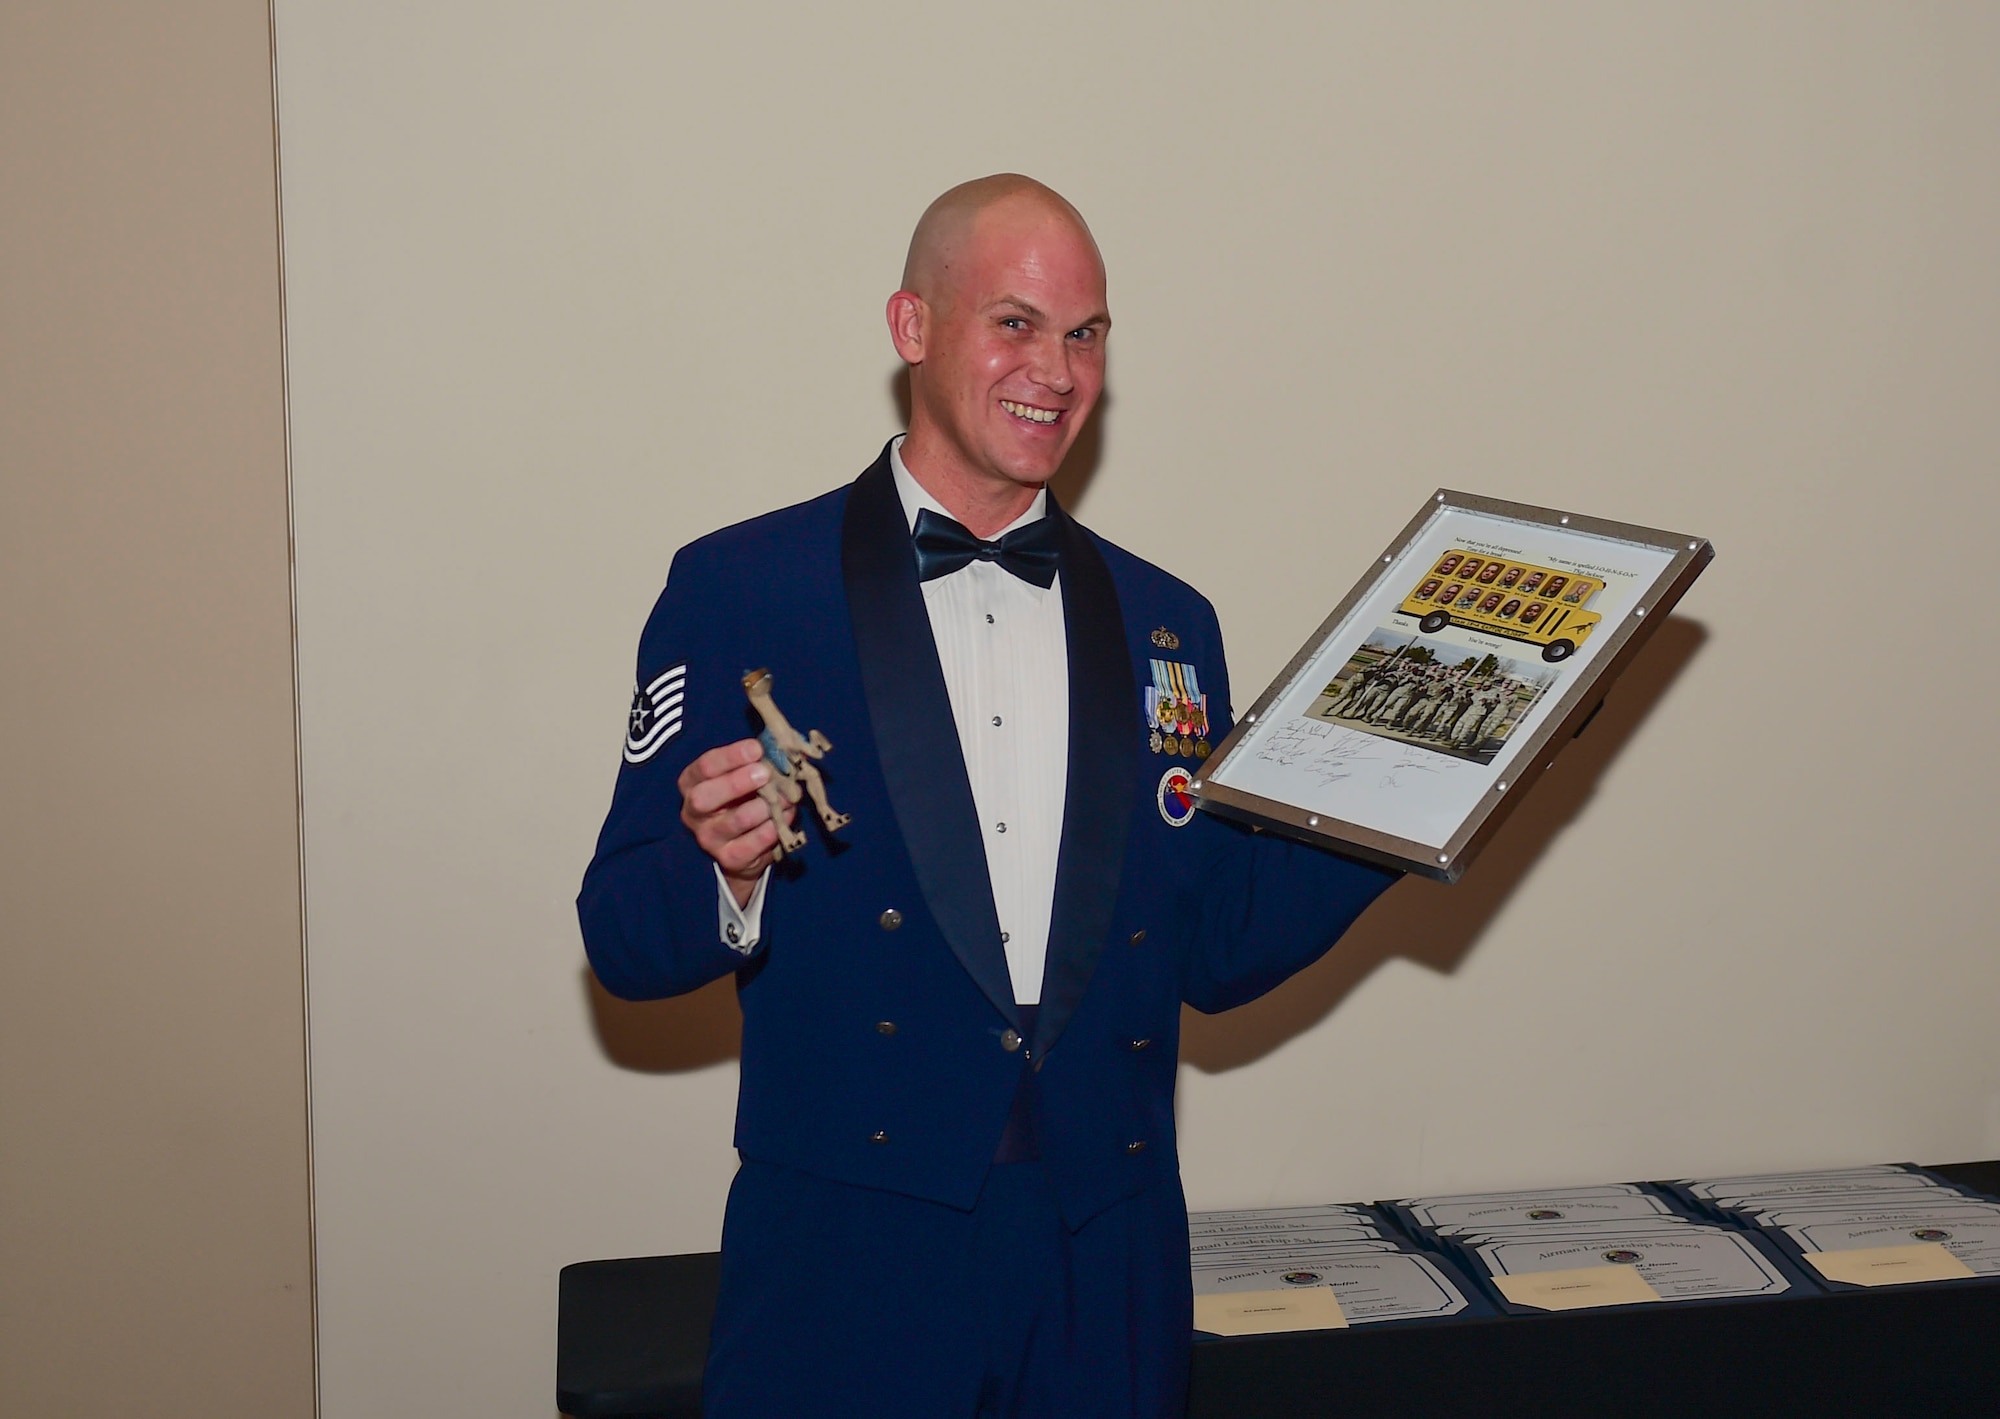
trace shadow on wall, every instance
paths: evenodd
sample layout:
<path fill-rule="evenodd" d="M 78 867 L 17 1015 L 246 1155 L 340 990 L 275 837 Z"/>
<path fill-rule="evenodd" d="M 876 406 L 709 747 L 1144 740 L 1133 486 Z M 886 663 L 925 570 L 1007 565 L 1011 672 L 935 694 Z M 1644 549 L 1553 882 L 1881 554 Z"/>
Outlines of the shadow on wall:
<path fill-rule="evenodd" d="M 1698 622 L 1671 616 L 1618 681 L 1586 733 L 1563 751 L 1459 882 L 1449 886 L 1412 876 L 1391 889 L 1324 958 L 1263 998 L 1219 1016 L 1183 1011 L 1182 1059 L 1207 1073 L 1248 1065 L 1324 1019 L 1357 985 L 1389 958 L 1401 956 L 1447 974 L 1457 968 L 1559 832 L 1584 809 L 1602 773 L 1698 652 L 1708 634 Z M 581 974 L 598 1040 L 610 1059 L 623 1068 L 656 1073 L 690 1072 L 738 1057 L 742 1021 L 731 976 L 682 997 L 634 1003 L 612 997 L 585 967 Z"/>
<path fill-rule="evenodd" d="M 597 1037 L 607 1056 L 620 1067 L 648 1073 L 690 1072 L 737 1058 L 740 1054 L 741 1017 L 733 974 L 686 995 L 655 1001 L 626 1001 L 609 994 L 586 965 L 581 975 Z"/>
<path fill-rule="evenodd" d="M 1708 632 L 1698 622 L 1670 616 L 1616 682 L 1586 732 L 1564 748 L 1457 884 L 1449 885 L 1409 876 L 1388 891 L 1325 957 L 1258 1001 L 1214 1017 L 1183 1009 L 1181 1058 L 1207 1073 L 1217 1073 L 1251 1063 L 1323 1020 L 1346 996 L 1384 962 L 1397 955 L 1449 974 L 1469 955 L 1500 910 L 1562 829 L 1585 808 L 1603 771 L 1701 649 Z"/>
<path fill-rule="evenodd" d="M 1102 462 L 1108 414 L 1112 401 L 1108 388 L 1100 397 L 1094 413 L 1084 426 L 1063 465 L 1049 484 L 1058 504 L 1072 515 L 1077 517 L 1083 499 Z M 899 365 L 890 377 L 889 390 L 901 429 L 908 429 L 911 415 L 911 389 L 908 366 Z"/>

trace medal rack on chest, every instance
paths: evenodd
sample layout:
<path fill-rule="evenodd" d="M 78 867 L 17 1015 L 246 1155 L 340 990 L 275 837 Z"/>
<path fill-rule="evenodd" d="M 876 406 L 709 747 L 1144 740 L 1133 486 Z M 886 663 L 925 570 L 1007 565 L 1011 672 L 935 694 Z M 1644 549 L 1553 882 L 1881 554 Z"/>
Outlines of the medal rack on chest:
<path fill-rule="evenodd" d="M 1196 670 L 1191 664 L 1154 658 L 1150 660 L 1153 683 L 1146 688 L 1144 698 L 1150 751 L 1172 757 L 1206 759 L 1211 751 L 1206 695 L 1201 692 Z"/>

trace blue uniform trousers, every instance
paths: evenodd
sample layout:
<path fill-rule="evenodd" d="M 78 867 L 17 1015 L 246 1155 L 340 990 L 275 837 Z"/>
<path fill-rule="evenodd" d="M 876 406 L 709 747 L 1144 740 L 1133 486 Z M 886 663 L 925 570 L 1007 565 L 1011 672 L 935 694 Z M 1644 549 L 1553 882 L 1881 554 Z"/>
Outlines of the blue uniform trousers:
<path fill-rule="evenodd" d="M 1115 1419 L 1177 1419 L 1184 1411 L 1191 1323 L 1185 1206 L 1178 1179 L 1170 1174 L 1070 1231 L 1062 1221 L 1043 1162 L 995 1163 L 972 1210 L 824 1179 L 746 1158 L 731 1188 L 724 1227 L 722 1288 L 705 1381 L 705 1412 L 714 1419 Z"/>

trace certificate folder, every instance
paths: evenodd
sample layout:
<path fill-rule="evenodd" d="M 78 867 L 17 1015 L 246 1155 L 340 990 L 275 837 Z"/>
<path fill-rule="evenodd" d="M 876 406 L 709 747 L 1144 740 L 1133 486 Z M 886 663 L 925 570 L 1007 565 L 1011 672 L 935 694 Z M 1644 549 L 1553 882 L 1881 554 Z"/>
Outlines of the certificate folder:
<path fill-rule="evenodd" d="M 1580 1265 L 1631 1266 L 1655 1288 L 1661 1304 L 1727 1305 L 1816 1293 L 1825 1289 L 1769 1239 L 1743 1229 L 1694 1224 L 1685 1238 L 1659 1234 L 1644 1234 L 1623 1239 L 1595 1238 L 1590 1244 L 1572 1243 Z M 1662 1255 L 1683 1251 L 1691 1252 L 1690 1263 L 1700 1266 L 1707 1251 L 1717 1260 L 1736 1263 L 1732 1270 L 1771 1278 L 1759 1289 L 1680 1289 L 1652 1274 L 1650 1267 Z M 1511 1314 L 1530 1314 L 1547 1307 L 1518 1304 L 1503 1293 L 1495 1268 L 1472 1250 L 1456 1248 L 1466 1270 L 1480 1282 L 1501 1310 Z M 1718 1270 L 1718 1274 L 1703 1279 L 1707 1286 L 1720 1287 L 1731 1278 Z"/>
<path fill-rule="evenodd" d="M 1406 1244 L 1394 1251 L 1371 1254 L 1380 1257 L 1418 1259 L 1445 1293 L 1457 1303 L 1455 1309 L 1427 1314 L 1372 1311 L 1366 1304 L 1342 1303 L 1348 1327 L 1390 1327 L 1399 1329 L 1448 1324 L 1470 1319 L 1491 1318 L 1498 1312 L 1481 1287 L 1473 1282 L 1456 1259 L 1442 1252 Z M 1365 1265 L 1370 1253 L 1349 1253 L 1356 1265 Z M 1311 1269 L 1313 1263 L 1301 1261 L 1297 1269 Z M 1215 1333 L 1197 1329 L 1197 1336 L 1208 1337 Z M 1345 1288 L 1334 1285 L 1336 1297 Z M 1197 1272 L 1196 1283 L 1199 1288 L 1203 1279 Z"/>
<path fill-rule="evenodd" d="M 1510 1314 L 1634 1304 L 1720 1303 L 1813 1293 L 1821 1288 L 1789 1256 L 1751 1229 L 1718 1220 L 1694 1209 L 1672 1191 L 1644 1182 L 1578 1188 L 1408 1199 L 1382 1205 L 1408 1234 L 1454 1257 L 1500 1310 Z M 1619 1276 L 1619 1267 L 1631 1267 L 1632 1277 Z M 1536 1284 L 1549 1278 L 1561 1284 L 1545 1287 Z"/>
<path fill-rule="evenodd" d="M 1189 1220 L 1192 1277 L 1199 1325 L 1202 1315 L 1221 1316 L 1230 1335 L 1337 1326 L 1412 1325 L 1494 1314 L 1492 1307 L 1452 1261 L 1436 1250 L 1417 1246 L 1380 1210 L 1360 1203 L 1191 1213 Z"/>
<path fill-rule="evenodd" d="M 1824 1289 L 1843 1292 L 1885 1286 L 1949 1286 L 2000 1279 L 2000 1199 L 1910 1164 L 1887 1164 L 1845 1169 L 1717 1179 L 1684 1179 L 1665 1186 L 1690 1205 L 1753 1233 Z"/>

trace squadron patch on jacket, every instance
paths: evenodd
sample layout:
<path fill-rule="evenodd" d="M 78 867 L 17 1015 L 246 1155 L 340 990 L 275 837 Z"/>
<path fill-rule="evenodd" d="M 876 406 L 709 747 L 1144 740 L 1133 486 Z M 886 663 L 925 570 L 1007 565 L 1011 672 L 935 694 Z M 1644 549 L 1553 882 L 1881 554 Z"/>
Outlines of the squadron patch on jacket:
<path fill-rule="evenodd" d="M 635 686 L 623 754 L 625 762 L 636 765 L 645 762 L 681 730 L 686 672 L 686 662 L 681 662 L 670 667 L 644 687 Z"/>
<path fill-rule="evenodd" d="M 1191 821 L 1196 810 L 1194 796 L 1188 791 L 1191 775 L 1189 768 L 1177 765 L 1168 769 L 1162 777 L 1156 791 L 1156 800 L 1162 817 L 1172 827 L 1184 827 Z"/>

